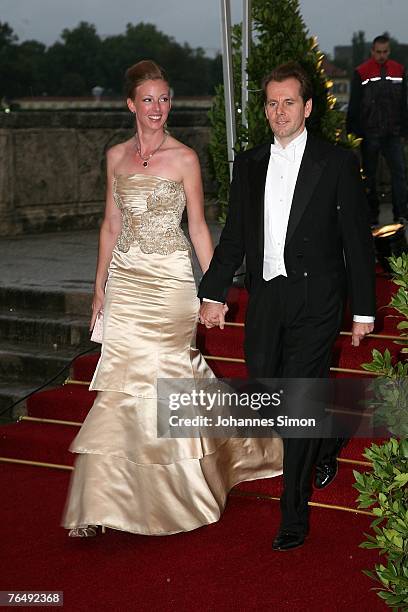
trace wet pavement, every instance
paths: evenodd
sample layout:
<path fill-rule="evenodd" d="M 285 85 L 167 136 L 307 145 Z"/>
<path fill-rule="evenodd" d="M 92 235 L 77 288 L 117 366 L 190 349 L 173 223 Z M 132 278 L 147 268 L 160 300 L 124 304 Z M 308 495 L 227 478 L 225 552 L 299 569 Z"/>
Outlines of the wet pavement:
<path fill-rule="evenodd" d="M 0 286 L 8 286 L 51 291 L 76 292 L 92 292 L 96 266 L 98 246 L 98 231 L 79 231 L 20 236 L 10 238 L 0 237 Z M 218 239 L 219 233 L 219 226 L 213 223 L 210 228 L 215 243 Z M 197 281 L 201 275 L 196 259 L 194 265 L 194 273 Z"/>

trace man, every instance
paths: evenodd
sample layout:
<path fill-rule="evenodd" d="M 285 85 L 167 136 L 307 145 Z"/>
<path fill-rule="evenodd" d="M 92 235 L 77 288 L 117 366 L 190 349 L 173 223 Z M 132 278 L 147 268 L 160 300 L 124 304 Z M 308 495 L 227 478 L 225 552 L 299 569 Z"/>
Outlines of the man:
<path fill-rule="evenodd" d="M 376 189 L 376 175 L 379 152 L 383 155 L 390 170 L 392 186 L 392 201 L 394 220 L 406 224 L 408 216 L 406 172 L 403 145 L 401 138 L 408 135 L 407 83 L 404 67 L 395 61 L 389 59 L 390 51 L 390 41 L 386 35 L 375 37 L 371 49 L 371 58 L 356 68 L 353 78 L 347 120 L 347 129 L 363 139 L 361 149 L 364 174 L 366 178 L 366 187 L 370 208 L 372 226 L 378 225 L 379 205 Z"/>
<path fill-rule="evenodd" d="M 210 266 L 200 285 L 199 297 L 203 299 L 200 314 L 201 321 L 208 327 L 216 325 L 224 326 L 224 302 L 235 271 L 246 255 L 246 279 L 249 296 L 245 335 L 245 354 L 249 373 L 252 378 L 316 378 L 328 376 L 332 346 L 341 326 L 347 283 L 355 316 L 352 331 L 352 344 L 358 346 L 362 338 L 373 329 L 375 306 L 374 258 L 366 204 L 357 161 L 354 154 L 308 135 L 304 124 L 312 109 L 312 94 L 308 76 L 298 64 L 290 63 L 276 68 L 264 81 L 265 113 L 274 134 L 274 144 L 265 144 L 242 153 L 235 159 L 228 217 Z M 309 440 L 284 438 L 284 488 L 281 500 L 282 521 L 273 545 L 274 550 L 287 550 L 302 545 L 308 531 L 308 503 L 311 493 L 311 474 L 314 463 L 331 468 L 326 485 L 335 475 L 336 440 Z"/>

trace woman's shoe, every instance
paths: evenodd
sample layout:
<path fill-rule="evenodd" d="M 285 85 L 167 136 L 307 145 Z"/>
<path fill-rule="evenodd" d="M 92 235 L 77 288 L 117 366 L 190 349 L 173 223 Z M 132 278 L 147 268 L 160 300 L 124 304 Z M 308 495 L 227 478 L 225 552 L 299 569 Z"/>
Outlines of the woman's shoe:
<path fill-rule="evenodd" d="M 69 531 L 69 537 L 83 538 L 92 537 L 97 535 L 98 526 L 89 525 L 86 527 L 80 527 L 74 528 Z M 101 532 L 105 534 L 105 526 L 101 525 Z"/>

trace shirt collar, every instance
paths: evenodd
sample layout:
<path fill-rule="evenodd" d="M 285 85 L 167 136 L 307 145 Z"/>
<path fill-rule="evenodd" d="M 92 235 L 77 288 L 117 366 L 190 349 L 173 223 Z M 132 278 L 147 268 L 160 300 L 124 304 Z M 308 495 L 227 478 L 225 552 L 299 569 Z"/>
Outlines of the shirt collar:
<path fill-rule="evenodd" d="M 307 131 L 305 127 L 304 130 L 284 148 L 275 136 L 274 143 L 271 144 L 271 155 L 278 155 L 290 161 L 294 161 L 298 158 L 299 154 L 302 155 L 304 150 L 307 138 Z"/>

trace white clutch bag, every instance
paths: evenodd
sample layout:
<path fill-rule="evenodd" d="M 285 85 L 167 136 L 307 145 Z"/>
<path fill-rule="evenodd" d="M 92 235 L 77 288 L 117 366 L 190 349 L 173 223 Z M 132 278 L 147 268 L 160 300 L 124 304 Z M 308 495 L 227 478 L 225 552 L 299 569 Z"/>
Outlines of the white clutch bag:
<path fill-rule="evenodd" d="M 103 314 L 99 312 L 96 319 L 92 332 L 91 337 L 90 336 L 91 341 L 102 344 L 103 340 Z"/>

